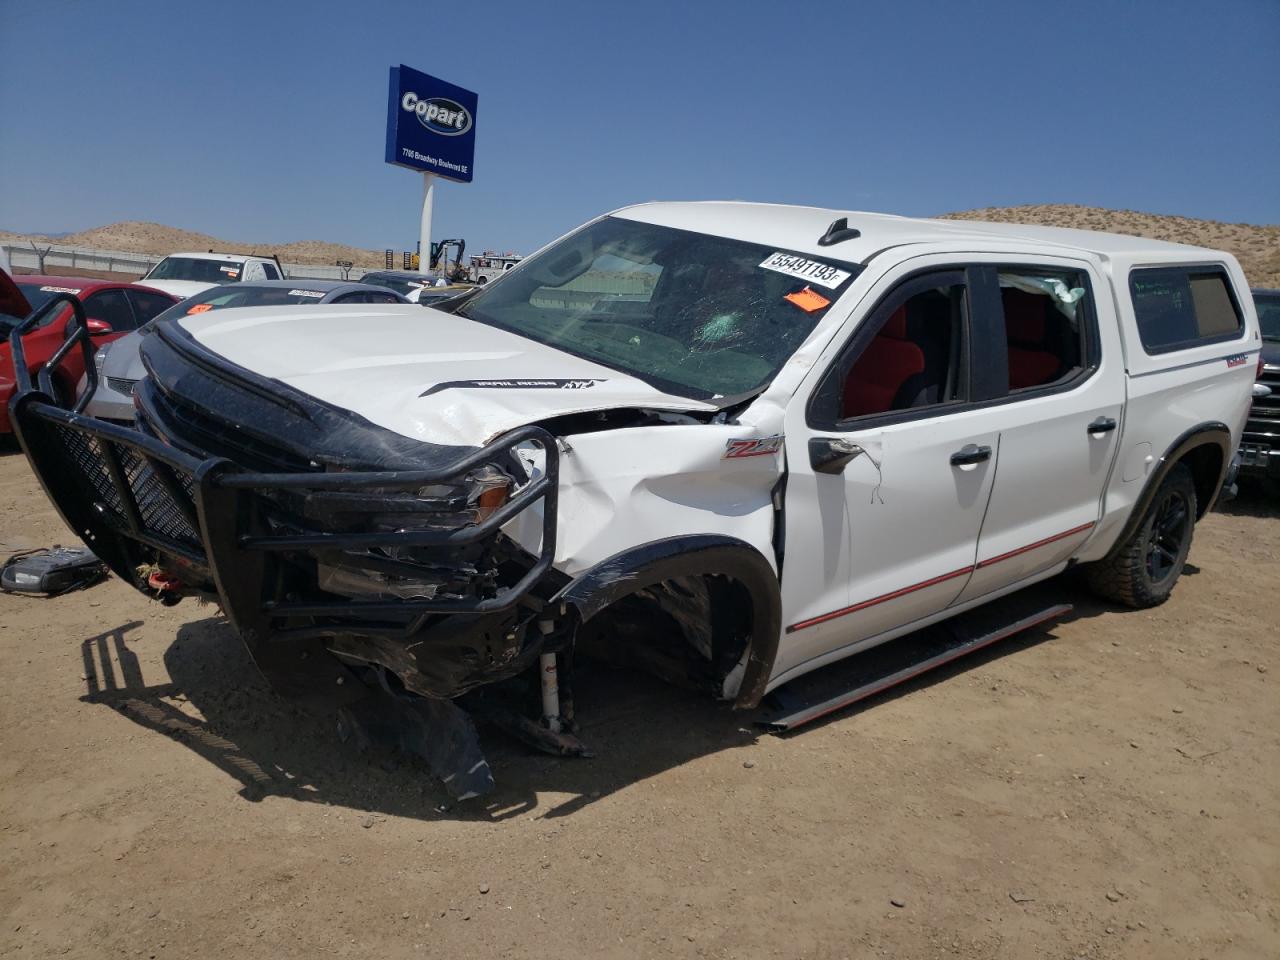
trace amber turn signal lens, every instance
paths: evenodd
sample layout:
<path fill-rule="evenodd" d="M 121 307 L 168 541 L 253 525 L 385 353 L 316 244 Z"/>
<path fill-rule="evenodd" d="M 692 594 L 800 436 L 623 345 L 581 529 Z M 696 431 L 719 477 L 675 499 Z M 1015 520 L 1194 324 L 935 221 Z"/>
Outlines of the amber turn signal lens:
<path fill-rule="evenodd" d="M 508 495 L 508 486 L 504 485 L 490 487 L 482 492 L 477 500 L 477 520 L 481 522 L 487 519 L 507 501 Z"/>

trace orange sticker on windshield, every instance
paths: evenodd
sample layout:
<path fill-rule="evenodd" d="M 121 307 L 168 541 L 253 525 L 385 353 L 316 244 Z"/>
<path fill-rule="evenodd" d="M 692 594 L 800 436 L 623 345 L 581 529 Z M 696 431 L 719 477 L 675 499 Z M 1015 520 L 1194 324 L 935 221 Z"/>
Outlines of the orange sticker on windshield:
<path fill-rule="evenodd" d="M 186 313 L 189 315 L 197 314 L 208 311 L 212 309 L 212 304 L 206 303 L 193 305 Z"/>
<path fill-rule="evenodd" d="M 829 306 L 831 301 L 819 293 L 807 286 L 800 291 L 786 295 L 784 299 L 807 312 L 814 312 Z"/>

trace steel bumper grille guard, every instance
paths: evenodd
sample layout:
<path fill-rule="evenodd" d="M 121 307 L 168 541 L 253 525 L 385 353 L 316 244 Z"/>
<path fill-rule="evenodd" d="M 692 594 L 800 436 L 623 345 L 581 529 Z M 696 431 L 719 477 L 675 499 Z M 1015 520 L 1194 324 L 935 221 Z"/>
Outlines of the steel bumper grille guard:
<path fill-rule="evenodd" d="M 557 516 L 558 450 L 553 437 L 540 427 L 523 426 L 436 469 L 324 473 L 254 473 L 221 456 L 200 459 L 144 433 L 52 405 L 48 370 L 77 346 L 84 349 L 90 389 L 97 383 L 81 304 L 62 294 L 11 333 L 18 389 L 9 406 L 15 432 L 41 484 L 67 523 L 125 581 L 145 590 L 139 568 L 155 550 L 174 561 L 194 582 L 205 581 L 216 589 L 226 613 L 241 631 L 255 626 L 275 632 L 275 621 L 301 617 L 333 618 L 355 624 L 383 614 L 419 614 L 419 622 L 436 613 L 494 613 L 514 606 L 548 570 L 554 557 Z M 494 537 L 504 524 L 542 499 L 542 544 L 533 564 L 517 582 L 486 597 L 397 600 L 298 600 L 269 596 L 268 555 L 284 552 L 313 555 L 378 547 L 460 548 Z M 455 529 L 431 530 L 274 533 L 265 519 L 274 495 L 313 493 L 385 493 L 459 481 L 470 471 L 500 459 L 516 463 L 515 448 L 530 442 L 542 448 L 544 459 L 542 473 L 516 489 L 508 501 L 480 522 Z M 39 372 L 40 390 L 27 372 L 21 337 L 50 308 L 65 299 L 74 304 L 73 330 L 55 358 Z M 281 629 L 290 636 L 316 630 Z"/>
<path fill-rule="evenodd" d="M 211 580 L 232 620 L 250 622 L 260 618 L 333 617 L 350 621 L 387 613 L 492 613 L 514 606 L 550 568 L 555 549 L 558 452 L 553 437 L 538 426 L 521 427 L 437 470 L 336 473 L 252 473 L 223 458 L 198 459 L 140 432 L 51 406 L 41 394 L 29 392 L 15 398 L 12 411 L 19 438 L 45 490 L 70 526 L 126 581 L 138 585 L 135 543 L 174 557 L 196 577 Z M 265 596 L 265 556 L 285 552 L 317 555 L 377 547 L 459 548 L 494 537 L 500 528 L 538 500 L 544 501 L 541 548 L 535 562 L 517 582 L 489 597 L 429 600 L 295 600 Z M 273 533 L 264 519 L 273 494 L 389 492 L 460 481 L 469 471 L 490 463 L 526 443 L 536 443 L 544 452 L 544 469 L 483 521 L 456 529 L 432 530 Z"/>

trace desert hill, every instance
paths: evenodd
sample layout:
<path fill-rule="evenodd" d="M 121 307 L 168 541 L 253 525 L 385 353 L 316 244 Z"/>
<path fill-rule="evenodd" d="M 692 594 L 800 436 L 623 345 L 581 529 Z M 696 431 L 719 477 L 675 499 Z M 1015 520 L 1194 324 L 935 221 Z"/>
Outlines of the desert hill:
<path fill-rule="evenodd" d="M 1253 286 L 1280 287 L 1280 225 L 1240 224 L 1066 204 L 1045 204 L 988 208 L 944 214 L 944 218 L 997 221 L 1080 228 L 1135 235 L 1226 250 L 1237 256 Z M 280 244 L 228 241 L 205 234 L 146 222 L 127 221 L 51 238 L 0 232 L 0 241 L 23 244 L 32 240 L 162 255 L 183 249 L 267 254 L 276 253 L 282 261 L 306 264 L 333 264 L 337 259 L 352 260 L 358 267 L 371 268 L 383 265 L 384 253 L 325 241 L 306 240 Z"/>
<path fill-rule="evenodd" d="M 275 253 L 283 262 L 333 265 L 337 259 L 352 260 L 357 267 L 374 268 L 384 265 L 384 253 L 330 242 L 305 240 L 281 244 L 262 243 L 224 240 L 210 235 L 148 222 L 126 221 L 53 237 L 0 232 L 0 241 L 26 244 L 28 240 L 158 255 L 186 250 L 269 255 Z"/>
<path fill-rule="evenodd" d="M 1224 250 L 1233 254 L 1240 262 L 1252 287 L 1280 287 L 1280 225 L 1237 224 L 1214 221 L 1066 204 L 1043 204 L 979 209 L 941 215 L 943 219 L 959 219 L 1031 224 L 1103 231 Z"/>

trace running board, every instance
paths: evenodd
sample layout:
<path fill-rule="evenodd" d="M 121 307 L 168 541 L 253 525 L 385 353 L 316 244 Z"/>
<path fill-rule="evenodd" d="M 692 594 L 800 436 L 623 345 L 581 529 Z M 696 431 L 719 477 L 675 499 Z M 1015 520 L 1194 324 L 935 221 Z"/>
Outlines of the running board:
<path fill-rule="evenodd" d="M 790 731 L 1016 634 L 1067 615 L 1073 608 L 1071 604 L 1060 603 L 997 625 L 993 623 L 989 611 L 978 610 L 911 635 L 889 642 L 786 685 L 769 695 L 776 709 L 757 720 L 757 724 L 777 732 Z"/>

